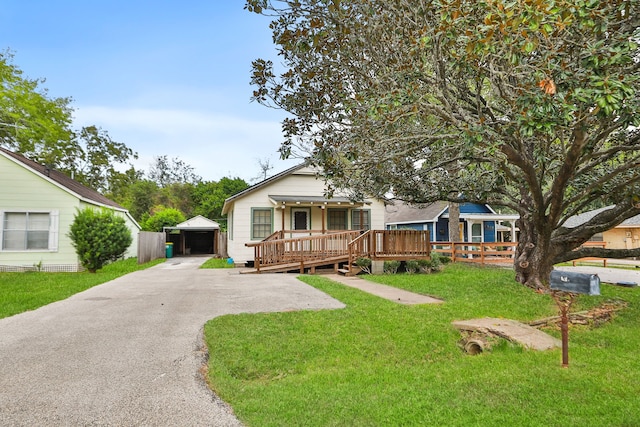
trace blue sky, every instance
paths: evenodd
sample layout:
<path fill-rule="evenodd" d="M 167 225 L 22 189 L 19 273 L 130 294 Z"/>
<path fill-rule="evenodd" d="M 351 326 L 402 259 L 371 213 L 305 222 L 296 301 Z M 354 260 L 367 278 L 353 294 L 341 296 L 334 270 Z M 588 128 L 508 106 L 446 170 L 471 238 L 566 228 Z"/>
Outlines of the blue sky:
<path fill-rule="evenodd" d="M 10 49 L 15 55 L 14 62 L 29 78 L 46 78 L 44 85 L 51 97 L 71 97 L 74 110 L 74 128 L 95 124 L 107 131 L 114 140 L 124 143 L 140 155 L 134 166 L 146 171 L 155 156 L 177 157 L 194 168 L 204 180 L 218 180 L 224 176 L 237 177 L 250 181 L 259 175 L 258 161 L 269 160 L 274 167 L 271 175 L 295 164 L 297 160 L 280 161 L 277 153 L 282 137 L 280 123 L 286 114 L 249 101 L 253 89 L 250 83 L 251 61 L 260 58 L 278 61 L 267 18 L 243 10 L 244 0 L 193 0 L 189 1 L 143 0 L 7 0 L 0 8 L 0 50 Z"/>

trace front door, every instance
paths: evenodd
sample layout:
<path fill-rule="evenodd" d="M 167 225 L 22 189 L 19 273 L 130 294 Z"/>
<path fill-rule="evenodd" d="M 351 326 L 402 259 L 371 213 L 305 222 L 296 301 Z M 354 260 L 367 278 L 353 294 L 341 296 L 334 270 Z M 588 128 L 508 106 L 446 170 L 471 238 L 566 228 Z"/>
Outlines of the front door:
<path fill-rule="evenodd" d="M 292 230 L 310 230 L 309 214 L 309 210 L 305 208 L 292 208 Z"/>

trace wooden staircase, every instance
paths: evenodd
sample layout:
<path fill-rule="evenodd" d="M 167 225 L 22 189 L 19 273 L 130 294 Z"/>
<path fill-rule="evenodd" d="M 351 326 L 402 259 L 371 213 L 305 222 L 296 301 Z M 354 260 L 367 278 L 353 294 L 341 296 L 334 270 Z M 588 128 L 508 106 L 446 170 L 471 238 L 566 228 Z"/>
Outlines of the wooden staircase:
<path fill-rule="evenodd" d="M 342 268 L 338 269 L 337 272 L 345 276 L 354 276 L 362 272 L 362 269 L 354 263 L 352 264 L 347 264 Z"/>

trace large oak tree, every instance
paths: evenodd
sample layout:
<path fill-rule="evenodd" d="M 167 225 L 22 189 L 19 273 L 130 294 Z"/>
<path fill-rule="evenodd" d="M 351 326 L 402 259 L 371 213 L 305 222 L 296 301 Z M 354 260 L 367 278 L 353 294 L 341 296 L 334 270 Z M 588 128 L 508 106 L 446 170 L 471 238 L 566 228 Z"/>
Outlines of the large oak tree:
<path fill-rule="evenodd" d="M 337 186 L 353 188 L 362 193 L 384 194 L 390 191 L 398 198 L 415 203 L 438 200 L 486 202 L 519 212 L 520 238 L 514 262 L 517 280 L 532 287 L 545 288 L 553 264 L 588 255 L 619 257 L 640 255 L 640 250 L 577 249 L 592 236 L 640 213 L 640 135 L 638 131 L 640 84 L 638 52 L 640 0 L 595 1 L 503 0 L 468 1 L 460 0 L 248 0 L 246 9 L 272 17 L 273 38 L 279 53 L 278 66 L 263 58 L 253 62 L 254 100 L 288 111 L 292 116 L 283 122 L 285 141 L 280 149 L 284 156 L 301 149 L 326 171 L 326 177 Z M 603 202 L 613 206 L 578 227 L 565 227 L 567 219 Z"/>

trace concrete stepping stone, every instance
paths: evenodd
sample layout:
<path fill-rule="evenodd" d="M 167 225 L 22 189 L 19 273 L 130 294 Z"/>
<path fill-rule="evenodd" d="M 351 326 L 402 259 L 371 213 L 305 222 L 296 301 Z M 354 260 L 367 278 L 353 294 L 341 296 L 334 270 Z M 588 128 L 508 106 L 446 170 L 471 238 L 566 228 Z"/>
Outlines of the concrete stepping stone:
<path fill-rule="evenodd" d="M 360 278 L 356 276 L 345 276 L 333 274 L 328 278 L 344 285 L 349 286 L 382 298 L 398 303 L 407 305 L 426 304 L 436 304 L 443 303 L 442 300 L 425 295 L 415 293 L 401 289 L 385 285 L 374 283 Z"/>

